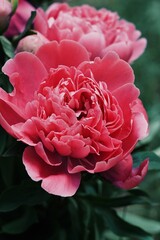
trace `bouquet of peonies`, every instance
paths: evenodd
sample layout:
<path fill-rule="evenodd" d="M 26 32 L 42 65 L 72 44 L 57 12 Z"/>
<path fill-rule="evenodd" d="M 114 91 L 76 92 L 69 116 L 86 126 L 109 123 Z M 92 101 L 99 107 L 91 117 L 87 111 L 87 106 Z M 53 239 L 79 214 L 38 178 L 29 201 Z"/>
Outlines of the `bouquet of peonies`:
<path fill-rule="evenodd" d="M 1 127 L 0 170 L 1 177 L 0 212 L 2 213 L 1 234 L 7 240 L 10 234 L 14 240 L 14 235 L 24 239 L 36 237 L 47 240 L 62 240 L 117 239 L 117 235 L 129 239 L 152 239 L 151 234 L 139 227 L 132 224 L 119 215 L 126 206 L 137 204 L 150 204 L 149 196 L 143 190 L 136 188 L 143 180 L 148 170 L 149 160 L 154 165 L 159 156 L 143 151 L 145 143 L 136 150 L 137 143 L 148 135 L 148 117 L 142 102 L 139 97 L 140 91 L 135 85 L 135 78 L 131 64 L 144 52 L 146 45 L 146 39 L 141 37 L 141 32 L 131 23 L 119 17 L 118 13 L 103 8 L 99 9 L 85 4 L 77 6 L 71 6 L 67 3 L 46 3 L 47 7 L 43 8 L 43 4 L 30 3 L 24 0 L 15 1 L 0 0 L 0 32 L 1 56 L 0 63 L 1 67 L 0 80 L 0 123 Z"/>

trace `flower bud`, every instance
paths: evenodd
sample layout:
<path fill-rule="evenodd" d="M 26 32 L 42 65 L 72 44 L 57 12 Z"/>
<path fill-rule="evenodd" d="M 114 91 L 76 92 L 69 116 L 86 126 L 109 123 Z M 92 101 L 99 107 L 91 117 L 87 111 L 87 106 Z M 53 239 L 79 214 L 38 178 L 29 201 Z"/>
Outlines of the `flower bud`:
<path fill-rule="evenodd" d="M 31 15 L 31 12 L 35 10 L 35 8 L 29 3 L 25 0 L 19 0 L 18 3 L 16 10 L 13 15 L 9 24 L 7 31 L 5 32 L 5 36 L 10 37 L 12 37 L 19 34 L 20 33 L 24 31 L 26 24 Z M 0 0 L 0 1 L 4 1 L 2 0 Z"/>
<path fill-rule="evenodd" d="M 7 27 L 9 23 L 10 17 L 11 17 L 12 7 L 11 3 L 7 0 L 0 0 L 0 34 L 4 32 Z"/>
<path fill-rule="evenodd" d="M 38 49 L 39 47 L 48 42 L 50 41 L 43 36 L 43 35 L 37 32 L 35 33 L 37 34 L 29 35 L 27 36 L 20 40 L 20 41 L 17 47 L 16 52 L 16 53 L 25 51 L 35 53 Z"/>

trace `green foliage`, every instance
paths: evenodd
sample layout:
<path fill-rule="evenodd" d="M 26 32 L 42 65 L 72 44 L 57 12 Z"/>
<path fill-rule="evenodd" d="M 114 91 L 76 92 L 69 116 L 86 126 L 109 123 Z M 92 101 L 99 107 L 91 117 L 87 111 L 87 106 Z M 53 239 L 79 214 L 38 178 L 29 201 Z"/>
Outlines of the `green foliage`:
<path fill-rule="evenodd" d="M 14 14 L 17 8 L 18 4 L 18 0 L 11 0 L 12 8 L 12 14 Z"/>
<path fill-rule="evenodd" d="M 49 194 L 42 190 L 42 189 L 38 184 L 27 182 L 23 182 L 22 184 L 17 186 L 13 186 L 7 189 L 3 192 L 1 193 L 0 198 L 0 212 L 5 212 L 12 211 L 21 206 L 21 205 L 25 205 L 30 206 L 39 204 L 48 200 L 49 196 Z"/>
<path fill-rule="evenodd" d="M 7 57 L 12 58 L 14 55 L 14 51 L 13 47 L 11 43 L 6 37 L 2 36 L 0 36 L 0 42 L 4 51 L 4 53 L 5 53 Z"/>
<path fill-rule="evenodd" d="M 115 211 L 113 209 L 109 209 L 106 211 L 106 215 L 104 218 L 109 227 L 113 232 L 119 236 L 126 236 L 128 237 L 137 239 L 141 240 L 153 240 L 153 239 L 151 235 L 140 228 L 136 226 L 132 225 L 125 221 L 117 215 Z"/>
<path fill-rule="evenodd" d="M 149 170 L 160 170 L 160 157 L 155 154 L 154 152 L 149 152 L 149 151 L 147 152 L 135 152 L 137 153 L 133 154 L 134 162 L 134 167 L 138 167 L 141 161 L 142 162 L 144 161 L 142 160 L 148 159 L 149 161 Z"/>
<path fill-rule="evenodd" d="M 25 232 L 27 229 L 38 221 L 36 213 L 34 209 L 32 208 L 25 208 L 21 213 L 15 220 L 15 218 L 10 221 L 6 223 L 1 226 L 1 230 L 3 233 L 12 234 L 19 234 Z"/>

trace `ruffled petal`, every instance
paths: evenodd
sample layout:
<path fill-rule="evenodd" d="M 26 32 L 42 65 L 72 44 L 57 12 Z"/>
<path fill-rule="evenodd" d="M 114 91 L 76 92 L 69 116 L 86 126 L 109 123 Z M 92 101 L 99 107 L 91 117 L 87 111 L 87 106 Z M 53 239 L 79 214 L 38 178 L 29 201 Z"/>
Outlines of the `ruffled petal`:
<path fill-rule="evenodd" d="M 2 96 L 0 98 L 0 124 L 8 133 L 14 137 L 16 137 L 16 135 L 12 128 L 12 126 L 18 122 L 24 122 L 25 117 L 23 113 L 23 112 L 10 102 L 6 99 L 2 100 L 1 98 Z M 0 93 L 3 93 L 3 92 L 4 91 L 0 89 Z M 3 95 L 3 96 L 5 95 L 1 94 Z"/>
<path fill-rule="evenodd" d="M 147 44 L 147 40 L 145 38 L 141 38 L 143 39 L 140 39 L 133 43 L 133 52 L 129 60 L 129 63 L 131 63 L 135 60 L 142 55 L 145 49 Z"/>
<path fill-rule="evenodd" d="M 21 108 L 24 108 L 27 102 L 31 101 L 33 99 L 34 93 L 38 88 L 40 84 L 44 79 L 47 75 L 46 69 L 45 68 L 39 59 L 34 55 L 30 53 L 26 52 L 22 52 L 22 53 L 17 54 L 14 59 L 12 59 L 8 60 L 2 69 L 5 74 L 9 76 L 9 79 L 14 88 L 14 91 L 10 94 L 10 99 L 13 103 Z"/>
<path fill-rule="evenodd" d="M 41 185 L 43 189 L 52 194 L 61 196 L 66 197 L 74 195 L 78 188 L 80 184 L 81 177 L 80 173 L 73 174 L 69 174 L 62 166 L 62 170 L 60 167 L 56 168 L 53 167 L 47 164 L 40 158 L 32 147 L 27 147 L 24 152 L 23 157 L 23 162 L 28 173 L 31 178 L 35 181 L 43 180 Z"/>
<path fill-rule="evenodd" d="M 132 106 L 134 101 L 137 100 L 137 99 L 139 95 L 139 89 L 135 87 L 135 85 L 131 83 L 127 84 L 126 84 L 121 87 L 120 87 L 113 92 L 113 94 L 116 98 L 120 107 L 123 113 L 123 126 L 119 135 L 118 138 L 122 140 L 123 139 L 127 137 L 130 133 L 132 128 L 132 118 L 133 110 L 131 106 Z M 141 112 L 140 110 L 139 112 Z"/>
<path fill-rule="evenodd" d="M 51 166 L 47 164 L 46 163 L 36 152 L 34 148 L 29 146 L 25 148 L 22 159 L 23 159 L 23 163 L 25 166 L 26 170 L 28 174 L 34 181 L 38 181 L 43 179 L 51 175 L 53 170 Z"/>
<path fill-rule="evenodd" d="M 124 152 L 124 156 L 128 155 L 134 148 L 138 141 L 139 140 L 141 140 L 148 135 L 148 122 L 143 114 L 144 113 L 138 112 L 133 114 L 133 122 L 132 129 L 129 135 L 126 139 L 123 140 L 123 144 L 122 145 Z"/>
<path fill-rule="evenodd" d="M 103 57 L 107 52 L 111 51 L 115 51 L 118 54 L 120 58 L 128 62 L 132 55 L 133 50 L 131 42 L 130 45 L 128 42 L 128 44 L 125 42 L 117 42 L 119 43 L 114 43 L 106 47 L 103 51 Z"/>
<path fill-rule="evenodd" d="M 84 47 L 80 44 L 71 40 L 64 40 L 59 43 L 59 44 L 55 41 L 49 43 L 44 45 L 38 50 L 36 54 L 38 58 L 42 61 L 48 72 L 50 68 L 56 68 L 60 65 L 72 66 L 76 66 L 77 67 L 81 62 L 90 60 L 89 59 L 89 57 L 88 53 Z"/>
<path fill-rule="evenodd" d="M 103 59 L 97 58 L 95 58 L 94 62 L 87 62 L 83 63 L 79 66 L 80 70 L 86 74 L 87 76 L 87 71 L 89 75 L 89 70 L 92 72 L 94 77 L 97 82 L 102 81 L 106 82 L 108 87 L 108 88 L 111 92 L 120 87 L 128 83 L 133 83 L 134 81 L 134 76 L 133 71 L 129 64 L 124 61 L 118 57 L 118 55 L 114 52 L 110 52 L 105 55 Z"/>
<path fill-rule="evenodd" d="M 80 173 L 74 174 L 61 173 L 54 175 L 50 175 L 50 176 L 42 180 L 42 188 L 43 188 L 48 192 L 52 194 L 61 196 L 66 197 L 73 196 L 76 192 L 80 184 Z"/>

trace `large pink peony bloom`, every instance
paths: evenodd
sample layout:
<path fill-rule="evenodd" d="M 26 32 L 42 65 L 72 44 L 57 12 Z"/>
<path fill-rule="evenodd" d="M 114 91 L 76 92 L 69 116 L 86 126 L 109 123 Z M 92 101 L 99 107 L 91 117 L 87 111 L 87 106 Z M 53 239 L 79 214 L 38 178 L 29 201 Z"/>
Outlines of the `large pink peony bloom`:
<path fill-rule="evenodd" d="M 22 32 L 25 28 L 26 23 L 28 20 L 31 14 L 31 12 L 35 10 L 35 8 L 29 3 L 25 0 L 19 0 L 18 6 L 16 10 L 16 11 L 12 17 L 8 28 L 6 32 L 5 33 L 6 36 L 11 37 L 15 35 L 17 35 Z"/>
<path fill-rule="evenodd" d="M 41 33 L 50 40 L 55 40 L 59 42 L 63 39 L 69 39 L 77 41 L 81 43 L 88 51 L 92 60 L 97 56 L 102 57 L 109 51 L 112 50 L 116 51 L 121 58 L 130 63 L 136 59 L 143 53 L 146 46 L 146 39 L 140 37 L 141 34 L 140 31 L 136 30 L 133 24 L 124 20 L 120 20 L 118 14 L 104 9 L 97 10 L 89 5 L 85 5 L 73 7 L 71 7 L 67 4 L 63 3 L 55 3 L 50 6 L 46 12 L 41 9 L 37 9 L 37 15 L 35 21 L 35 30 Z"/>
<path fill-rule="evenodd" d="M 81 176 L 81 172 L 86 171 L 90 173 L 101 173 L 105 177 L 109 179 L 120 187 L 129 189 L 138 185 L 144 177 L 147 171 L 148 161 L 146 160 L 142 163 L 138 169 L 132 169 L 132 160 L 130 154 L 134 148 L 138 140 L 143 138 L 147 135 L 148 129 L 148 124 L 146 114 L 141 102 L 138 98 L 139 94 L 139 90 L 134 86 L 134 74 L 129 64 L 119 58 L 115 52 L 108 52 L 103 59 L 97 58 L 93 61 L 89 61 L 88 53 L 84 47 L 78 43 L 71 40 L 64 40 L 59 44 L 55 41 L 43 45 L 35 55 L 27 52 L 18 53 L 14 58 L 7 61 L 3 68 L 3 72 L 9 76 L 9 79 L 14 88 L 13 92 L 7 93 L 2 89 L 0 89 L 0 123 L 5 130 L 14 137 L 28 145 L 25 150 L 23 156 L 23 162 L 30 177 L 36 181 L 42 180 L 42 187 L 50 193 L 63 196 L 70 196 L 74 194 L 79 187 Z M 125 175 L 122 174 L 124 169 Z"/>

